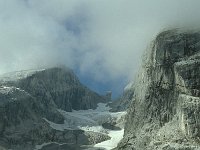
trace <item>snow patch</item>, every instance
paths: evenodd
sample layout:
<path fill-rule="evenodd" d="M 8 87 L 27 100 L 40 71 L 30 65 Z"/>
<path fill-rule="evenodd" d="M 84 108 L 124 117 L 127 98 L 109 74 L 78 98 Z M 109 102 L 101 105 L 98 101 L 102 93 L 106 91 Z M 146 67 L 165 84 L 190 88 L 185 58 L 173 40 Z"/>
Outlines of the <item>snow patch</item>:
<path fill-rule="evenodd" d="M 0 81 L 6 82 L 7 81 L 16 81 L 24 78 L 28 78 L 27 77 L 32 75 L 36 73 L 37 72 L 43 71 L 46 69 L 42 69 L 38 70 L 29 70 L 19 71 L 15 72 L 7 73 L 0 75 Z"/>
<path fill-rule="evenodd" d="M 135 83 L 131 82 L 125 86 L 124 91 L 127 91 L 133 88 L 134 84 Z"/>
<path fill-rule="evenodd" d="M 45 146 L 50 145 L 48 144 L 53 144 L 64 145 L 56 142 L 50 142 L 48 143 L 44 143 L 40 145 L 36 145 L 34 150 L 39 150 L 43 148 Z"/>
<path fill-rule="evenodd" d="M 5 94 L 7 94 L 13 91 L 13 87 L 11 87 L 1 86 L 0 89 L 0 93 Z"/>
<path fill-rule="evenodd" d="M 93 110 L 92 109 L 86 110 L 77 110 L 79 111 L 74 110 L 71 112 L 67 112 L 59 109 L 58 111 L 63 115 L 65 119 L 64 124 L 57 124 L 50 121 L 45 118 L 43 119 L 47 122 L 48 122 L 51 128 L 61 131 L 64 131 L 65 129 L 70 130 L 80 129 L 86 131 L 98 132 L 99 133 L 106 134 L 111 137 L 111 139 L 100 143 L 95 145 L 94 147 L 104 148 L 107 150 L 109 150 L 116 147 L 119 141 L 123 138 L 124 130 L 125 129 L 119 130 L 115 130 L 103 129 L 102 124 L 107 122 L 114 121 L 117 123 L 116 126 L 123 127 L 123 119 L 122 119 L 126 114 L 126 112 L 108 112 L 111 108 L 106 105 L 108 104 L 100 103 L 99 102 L 97 109 Z"/>
<path fill-rule="evenodd" d="M 19 88 L 13 86 L 7 87 L 9 86 L 0 86 L 0 93 L 5 94 L 11 93 L 17 90 L 20 91 L 25 92 L 25 91 Z"/>
<path fill-rule="evenodd" d="M 175 63 L 176 66 L 189 65 L 196 64 L 194 63 L 199 63 L 200 61 L 196 59 L 193 59 L 189 60 L 183 60 Z"/>
<path fill-rule="evenodd" d="M 111 139 L 97 144 L 95 145 L 94 146 L 94 147 L 101 148 L 105 148 L 106 150 L 110 150 L 116 147 L 117 145 L 123 137 L 124 133 L 124 129 L 123 129 L 119 131 L 109 131 L 109 134 L 108 134 L 111 138 Z"/>

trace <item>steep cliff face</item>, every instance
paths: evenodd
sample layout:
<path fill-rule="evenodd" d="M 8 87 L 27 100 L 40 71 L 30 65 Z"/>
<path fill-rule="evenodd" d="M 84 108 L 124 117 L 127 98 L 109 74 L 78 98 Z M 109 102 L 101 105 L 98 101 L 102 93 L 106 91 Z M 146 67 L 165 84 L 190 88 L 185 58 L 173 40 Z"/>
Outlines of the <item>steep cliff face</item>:
<path fill-rule="evenodd" d="M 182 150 L 191 150 L 200 148 L 199 144 L 200 132 L 200 53 L 200 32 L 184 32 L 176 30 L 169 30 L 159 34 L 146 54 L 144 63 L 136 81 L 134 95 L 128 112 L 124 138 L 117 148 L 119 149 L 128 150 L 132 149 L 139 150 L 147 149 L 152 150 L 158 149 L 169 150 L 181 149 Z"/>
<path fill-rule="evenodd" d="M 45 121 L 46 119 L 55 123 L 62 124 L 64 123 L 64 117 L 60 114 L 58 110 L 70 111 L 73 109 L 77 110 L 84 109 L 92 109 L 96 108 L 98 103 L 107 101 L 105 99 L 81 84 L 78 79 L 70 69 L 62 68 L 52 68 L 43 70 L 14 72 L 0 76 L 0 145 L 8 148 L 21 149 L 33 149 L 35 144 L 40 144 L 46 142 L 74 142 L 75 140 L 79 140 L 78 144 L 92 144 L 88 139 L 90 135 L 86 135 L 83 131 L 75 130 L 67 130 L 60 132 L 54 129 L 51 129 Z M 107 139 L 108 137 L 104 138 Z"/>
<path fill-rule="evenodd" d="M 30 74 L 23 72 L 20 77 L 18 71 L 18 75 L 9 78 L 10 74 L 7 74 L 8 77 L 4 76 L 1 81 L 3 86 L 11 86 L 16 87 L 21 90 L 23 90 L 28 93 L 33 97 L 34 97 L 44 105 L 44 107 L 56 107 L 62 109 L 66 111 L 70 111 L 73 109 L 77 110 L 84 109 L 89 109 L 93 108 L 93 109 L 97 107 L 97 103 L 102 102 L 106 102 L 106 100 L 80 83 L 78 79 L 70 69 L 62 68 L 50 68 L 52 69 L 47 69 L 33 72 L 29 73 Z M 25 76 L 23 75 L 26 74 Z"/>

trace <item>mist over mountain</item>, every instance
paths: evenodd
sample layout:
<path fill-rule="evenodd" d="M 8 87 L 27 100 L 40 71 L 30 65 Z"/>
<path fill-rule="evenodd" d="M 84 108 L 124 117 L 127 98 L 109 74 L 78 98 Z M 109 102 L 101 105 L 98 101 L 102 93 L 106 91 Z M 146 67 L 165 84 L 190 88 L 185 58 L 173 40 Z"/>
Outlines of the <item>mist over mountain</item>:
<path fill-rule="evenodd" d="M 50 150 L 54 149 L 65 150 L 167 150 L 199 150 L 200 128 L 200 102 L 200 61 L 200 16 L 200 0 L 153 0 L 149 1 L 145 0 L 39 0 L 0 0 L 0 150 Z"/>
<path fill-rule="evenodd" d="M 141 56 L 143 52 L 157 33 L 164 29 L 169 27 L 176 28 L 182 27 L 189 28 L 195 28 L 199 27 L 199 16 L 200 12 L 198 7 L 200 2 L 197 0 L 187 1 L 189 0 L 170 0 L 166 1 L 158 0 L 149 1 L 141 0 L 127 0 L 126 2 L 119 0 L 107 0 L 95 1 L 85 0 L 81 1 L 77 0 L 42 0 L 14 0 L 10 1 L 6 0 L 0 0 L 0 43 L 1 47 L 0 54 L 0 73 L 28 69 L 34 69 L 56 66 L 61 64 L 69 67 L 77 71 L 79 76 L 83 79 L 87 77 L 91 79 L 91 82 L 100 83 L 102 87 L 114 91 L 114 95 L 120 95 L 122 87 L 133 79 L 135 73 L 141 61 Z M 90 83 L 91 88 L 97 89 Z"/>

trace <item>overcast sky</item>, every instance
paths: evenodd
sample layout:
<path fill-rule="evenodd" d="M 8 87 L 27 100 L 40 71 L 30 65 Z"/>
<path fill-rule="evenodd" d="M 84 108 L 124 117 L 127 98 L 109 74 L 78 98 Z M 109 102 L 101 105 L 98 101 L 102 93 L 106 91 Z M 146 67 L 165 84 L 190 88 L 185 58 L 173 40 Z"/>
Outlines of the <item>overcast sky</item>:
<path fill-rule="evenodd" d="M 149 44 L 158 33 L 164 29 L 182 27 L 197 28 L 200 24 L 200 0 L 0 0 L 0 73 L 17 70 L 49 67 L 59 65 L 65 65 L 73 69 L 78 75 L 82 82 L 99 92 L 110 90 L 114 91 L 115 96 L 121 93 L 124 85 L 133 78 L 138 69 L 142 54 Z"/>

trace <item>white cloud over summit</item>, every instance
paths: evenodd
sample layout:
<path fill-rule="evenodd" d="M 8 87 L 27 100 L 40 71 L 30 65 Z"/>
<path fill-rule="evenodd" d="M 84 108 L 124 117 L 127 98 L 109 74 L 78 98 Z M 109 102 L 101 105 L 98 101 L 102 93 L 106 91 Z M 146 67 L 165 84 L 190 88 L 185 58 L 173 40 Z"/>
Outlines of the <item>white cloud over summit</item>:
<path fill-rule="evenodd" d="M 113 87 L 119 84 L 121 78 L 131 79 L 138 68 L 141 58 L 143 52 L 151 41 L 161 30 L 169 28 L 184 27 L 197 28 L 200 24 L 200 8 L 200 0 L 153 0 L 149 1 L 145 0 L 0 0 L 0 73 L 17 70 L 35 68 L 41 68 L 64 64 L 76 70 L 79 70 L 80 74 L 84 76 L 90 76 L 93 81 L 104 82 L 112 81 Z"/>

